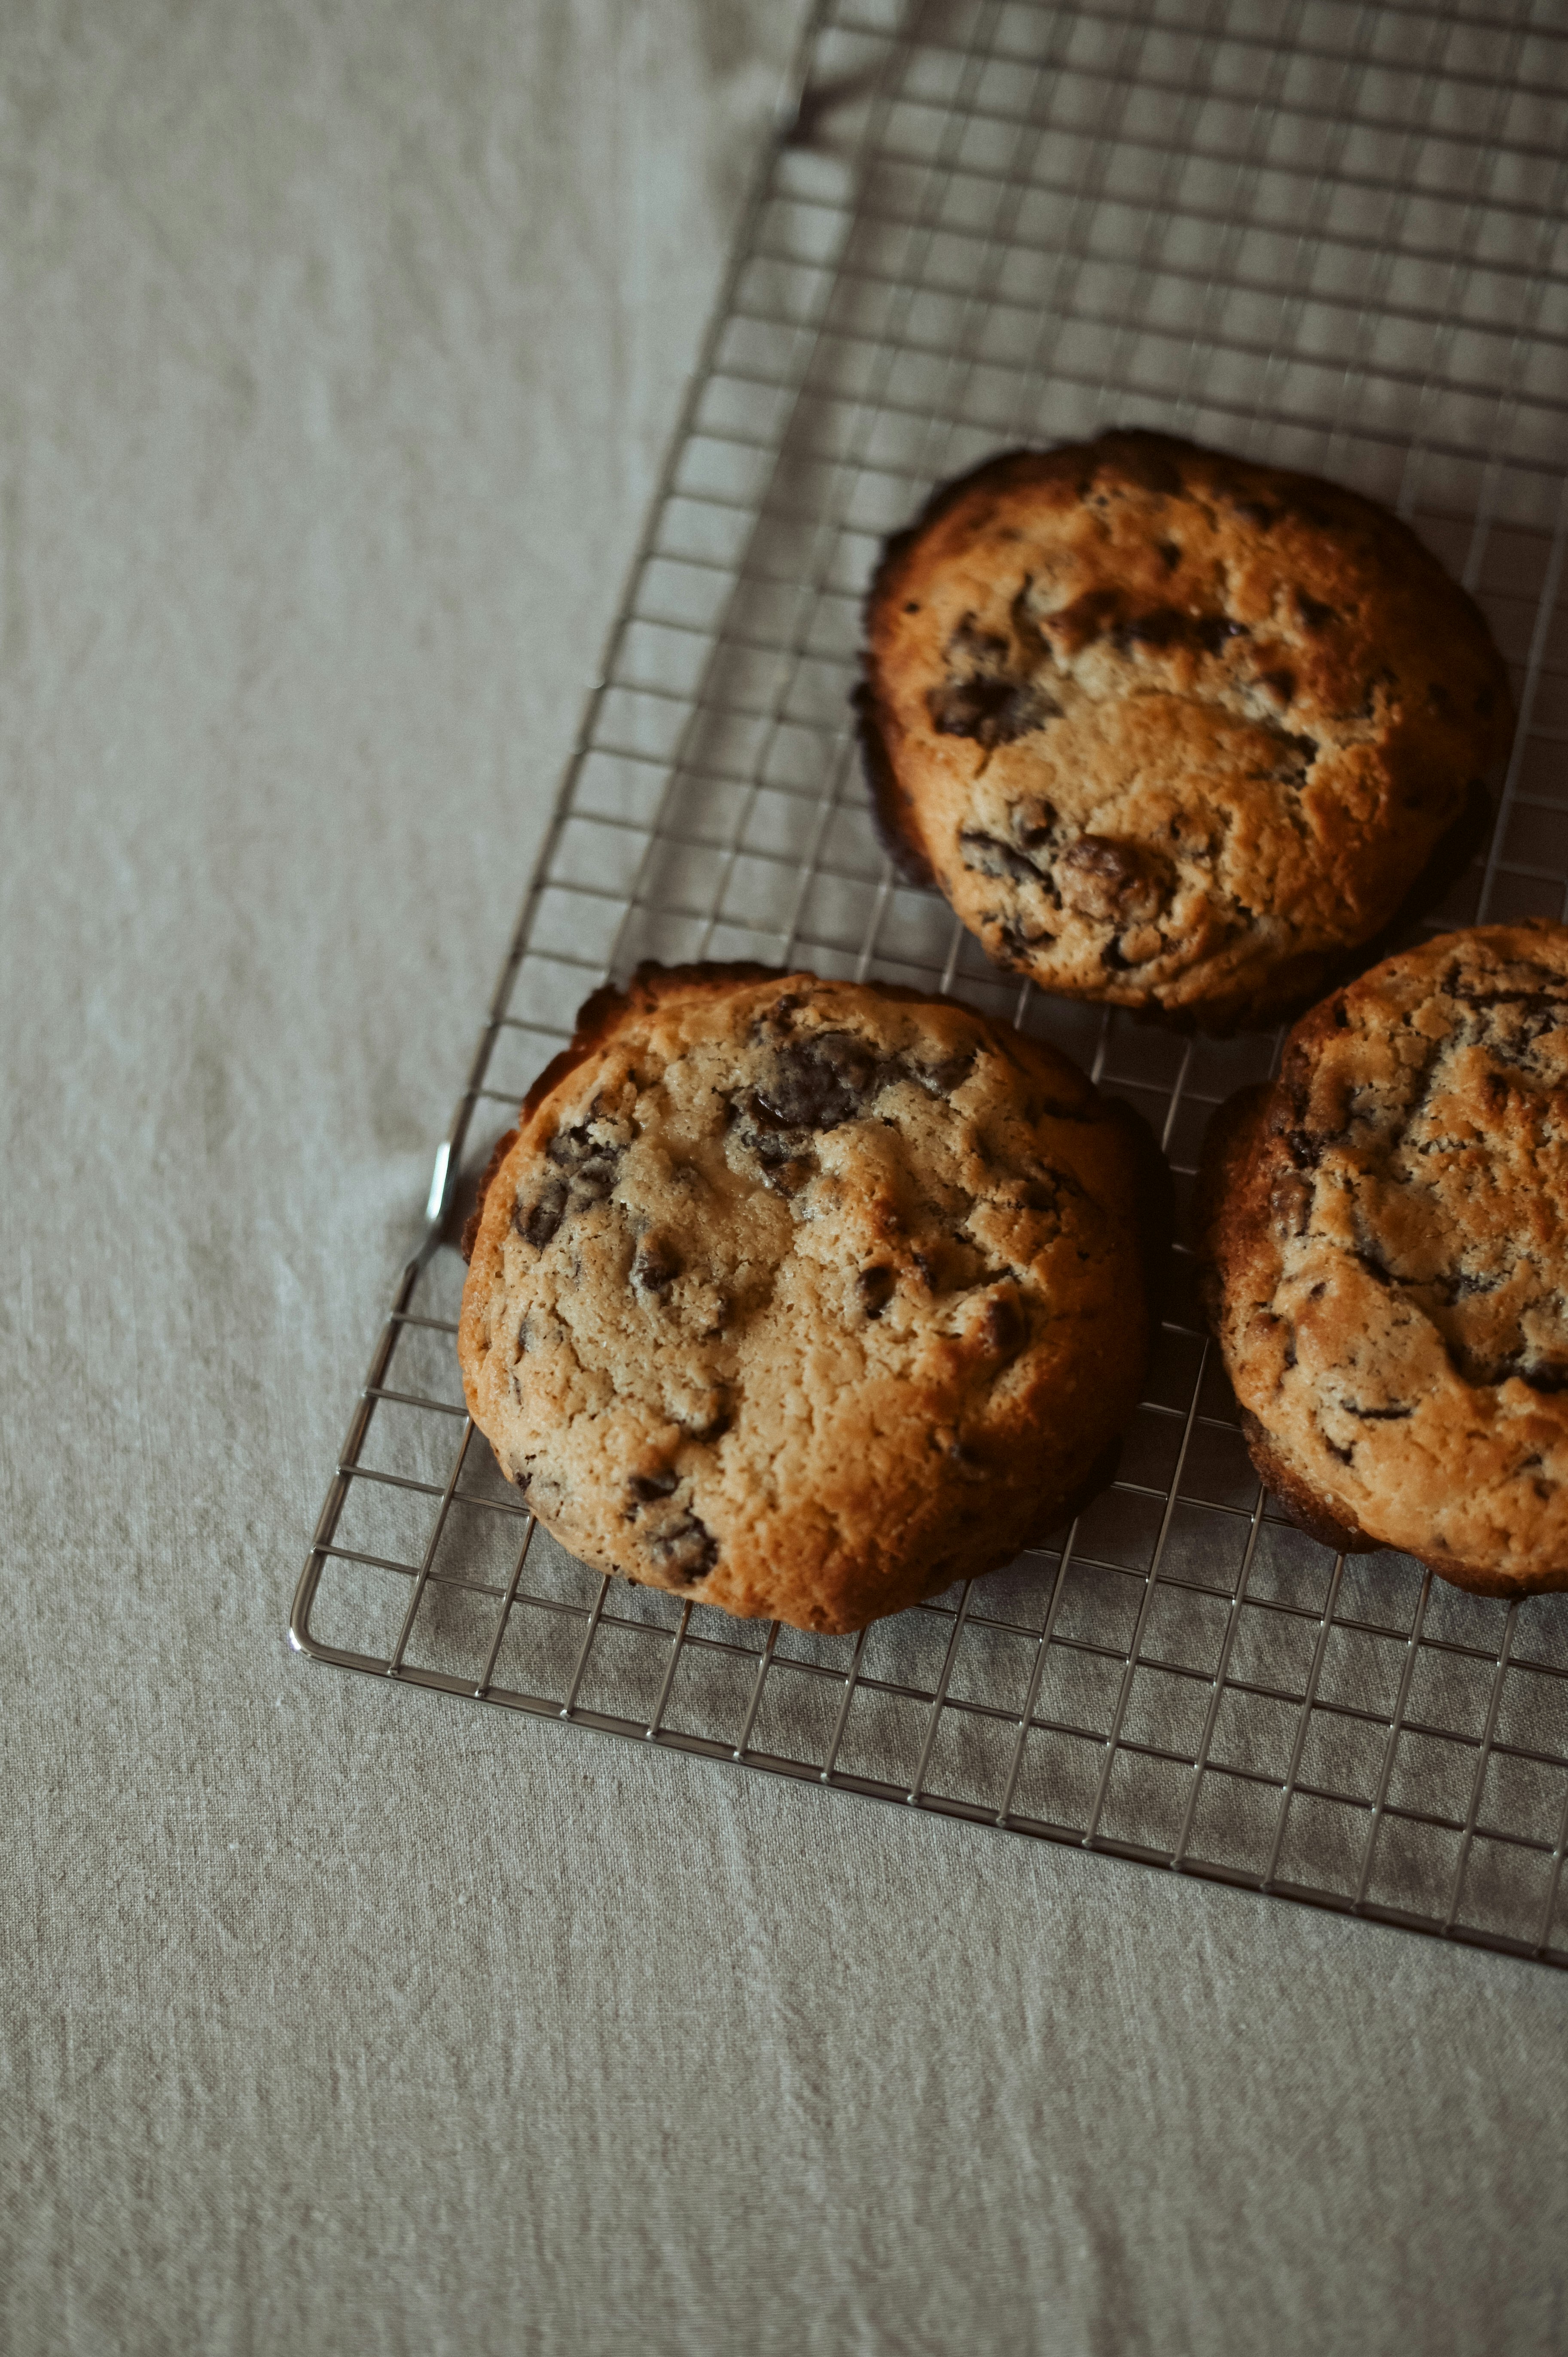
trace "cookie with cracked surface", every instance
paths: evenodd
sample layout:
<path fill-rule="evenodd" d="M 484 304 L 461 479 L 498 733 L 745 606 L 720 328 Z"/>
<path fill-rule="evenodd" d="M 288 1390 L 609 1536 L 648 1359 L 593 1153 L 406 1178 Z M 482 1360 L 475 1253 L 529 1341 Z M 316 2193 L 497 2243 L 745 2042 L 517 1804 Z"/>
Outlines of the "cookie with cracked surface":
<path fill-rule="evenodd" d="M 1197 1215 L 1210 1314 L 1258 1472 L 1302 1527 L 1340 1550 L 1393 1547 L 1465 1588 L 1509 1597 L 1568 1587 L 1568 928 L 1539 923 L 1453 932 L 1385 962 L 1312 1011 L 1289 1036 L 1279 1081 L 1230 1100 L 1207 1144 Z"/>
<path fill-rule="evenodd" d="M 1144 432 L 1119 432 L 1083 446 L 1004 455 L 940 492 L 912 529 L 889 543 L 868 598 L 861 720 L 867 770 L 886 831 L 912 870 L 937 883 L 994 961 L 1056 992 L 1153 1011 L 1217 1030 L 1273 1021 L 1323 989 L 1391 927 L 1434 903 L 1485 837 L 1487 773 L 1506 750 L 1512 723 L 1506 671 L 1477 607 L 1404 524 L 1374 503 L 1330 484 Z"/>
<path fill-rule="evenodd" d="M 1149 1348 L 1148 1265 L 1161 1229 L 1157 1158 L 1136 1117 L 1097 1093 L 1067 1059 L 947 999 L 746 967 L 641 968 L 628 991 L 602 990 L 585 1004 L 573 1046 L 541 1076 L 491 1168 L 472 1229 L 458 1349 L 468 1406 L 505 1472 L 563 1544 L 589 1565 L 745 1615 L 843 1632 L 1007 1561 L 1070 1509 L 1134 1408 Z"/>

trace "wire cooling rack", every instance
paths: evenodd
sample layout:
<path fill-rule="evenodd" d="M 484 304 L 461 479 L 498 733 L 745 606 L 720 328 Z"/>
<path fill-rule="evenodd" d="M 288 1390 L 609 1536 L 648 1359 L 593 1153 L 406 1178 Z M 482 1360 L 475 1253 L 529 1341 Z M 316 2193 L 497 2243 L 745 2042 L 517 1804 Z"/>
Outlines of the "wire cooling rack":
<path fill-rule="evenodd" d="M 993 969 L 939 899 L 897 878 L 875 841 L 851 730 L 859 602 L 882 535 L 908 519 L 933 483 L 1004 446 L 1141 423 L 1339 478 L 1397 506 L 1479 597 L 1512 667 L 1520 720 L 1492 848 L 1441 912 L 1445 922 L 1563 912 L 1568 869 L 1568 26 L 1558 0 L 1466 10 L 1344 0 L 1149 0 L 1135 5 L 828 0 L 814 18 L 793 106 L 743 221 L 732 269 L 431 1192 L 427 1239 L 398 1285 L 299 1585 L 291 1633 L 317 1660 L 1568 1965 L 1568 1596 L 1509 1606 L 1461 1594 L 1394 1555 L 1337 1559 L 1280 1519 L 1262 1497 L 1179 1259 L 1173 1305 L 1112 1490 L 1013 1567 L 844 1640 L 806 1636 L 590 1575 L 534 1525 L 464 1415 L 453 1340 L 461 1282 L 454 1206 L 589 987 L 644 958 L 751 957 L 950 990 L 1061 1044 L 1150 1118 L 1186 1189 L 1212 1107 L 1273 1065 L 1274 1039 L 1190 1040 L 1020 988 Z"/>

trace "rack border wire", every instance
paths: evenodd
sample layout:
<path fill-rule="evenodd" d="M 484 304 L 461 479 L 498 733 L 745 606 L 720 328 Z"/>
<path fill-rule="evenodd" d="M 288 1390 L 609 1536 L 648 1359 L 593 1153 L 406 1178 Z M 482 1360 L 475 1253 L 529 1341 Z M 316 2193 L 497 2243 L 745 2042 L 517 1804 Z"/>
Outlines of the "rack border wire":
<path fill-rule="evenodd" d="M 1180 1252 L 1153 1376 L 1112 1490 L 1015 1567 L 843 1640 L 813 1640 L 595 1577 L 566 1557 L 489 1465 L 455 1385 L 456 1214 L 500 1118 L 570 1028 L 571 1000 L 645 956 L 755 955 L 937 985 L 1056 1039 L 1150 1117 L 1183 1179 L 1212 1105 L 1270 1067 L 1278 1041 L 1183 1042 L 999 976 L 944 907 L 896 875 L 869 831 L 849 710 L 858 599 L 875 544 L 936 481 L 1004 443 L 1146 422 L 1342 473 L 1399 506 L 1484 599 L 1515 671 L 1519 722 L 1489 849 L 1441 917 L 1562 913 L 1568 879 L 1568 406 L 1551 368 L 1568 343 L 1568 32 L 1522 0 L 1494 20 L 1436 5 L 1294 0 L 1265 43 L 1241 0 L 1154 0 L 1143 10 L 1063 0 L 816 0 L 734 247 L 538 858 L 431 1181 L 421 1243 L 399 1277 L 298 1581 L 289 1637 L 313 1659 L 704 1757 L 1568 1966 L 1568 1599 L 1507 1605 L 1459 1596 L 1402 1558 L 1333 1558 L 1283 1523 L 1250 1472 Z"/>

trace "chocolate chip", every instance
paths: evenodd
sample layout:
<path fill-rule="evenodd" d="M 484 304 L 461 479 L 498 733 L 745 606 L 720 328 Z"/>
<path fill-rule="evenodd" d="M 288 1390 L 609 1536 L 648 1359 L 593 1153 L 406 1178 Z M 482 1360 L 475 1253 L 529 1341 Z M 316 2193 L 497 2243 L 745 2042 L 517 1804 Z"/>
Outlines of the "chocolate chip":
<path fill-rule="evenodd" d="M 694 1581 L 708 1577 L 718 1559 L 718 1544 L 698 1516 L 688 1511 L 660 1530 L 648 1534 L 647 1543 L 650 1551 L 660 1564 L 680 1573 L 686 1580 Z"/>
<path fill-rule="evenodd" d="M 1174 872 L 1163 855 L 1134 842 L 1087 834 L 1067 847 L 1057 859 L 1056 874 L 1062 899 L 1074 911 L 1096 920 L 1119 924 L 1151 921 L 1164 905 L 1174 884 Z"/>
<path fill-rule="evenodd" d="M 937 733 L 973 740 L 987 749 L 1012 742 L 1037 729 L 1060 713 L 1061 706 L 1035 682 L 1005 673 L 994 674 L 978 673 L 965 680 L 952 680 L 929 693 L 927 703 Z"/>
<path fill-rule="evenodd" d="M 1219 651 L 1232 638 L 1248 635 L 1245 626 L 1232 621 L 1224 615 L 1194 615 L 1170 607 L 1121 622 L 1113 634 L 1114 642 L 1123 653 L 1144 645 L 1159 651 L 1177 646 L 1196 645 L 1212 653 Z"/>
<path fill-rule="evenodd" d="M 1033 850 L 1054 840 L 1058 831 L 1058 817 L 1054 806 L 1046 802 L 1033 806 L 1015 806 L 1010 819 L 1015 840 L 1026 848 Z M 1031 814 L 1026 816 L 1026 807 L 1030 807 Z"/>
<path fill-rule="evenodd" d="M 1144 645 L 1158 650 L 1165 649 L 1189 637 L 1188 618 L 1175 608 L 1165 608 L 1125 621 L 1115 633 L 1116 643 L 1124 652 L 1134 645 Z"/>
<path fill-rule="evenodd" d="M 1069 655 L 1081 651 L 1112 624 L 1120 610 L 1120 593 L 1112 588 L 1088 591 L 1071 604 L 1042 619 L 1041 627 L 1054 645 Z"/>
<path fill-rule="evenodd" d="M 1528 1361 L 1520 1351 L 1500 1360 L 1487 1361 L 1461 1343 L 1450 1341 L 1446 1345 L 1450 1361 L 1467 1383 L 1496 1387 L 1511 1379 L 1520 1380 L 1530 1389 L 1542 1395 L 1554 1395 L 1568 1392 L 1568 1360 Z"/>
<path fill-rule="evenodd" d="M 976 1054 L 973 1048 L 958 1051 L 933 1065 L 916 1067 L 915 1076 L 922 1085 L 940 1096 L 950 1097 L 968 1078 L 974 1067 Z"/>
<path fill-rule="evenodd" d="M 1019 1302 L 1004 1295 L 988 1302 L 983 1323 L 983 1333 L 987 1349 L 1004 1360 L 1015 1358 L 1027 1340 L 1027 1322 Z"/>
<path fill-rule="evenodd" d="M 1223 615 L 1197 617 L 1194 625 L 1194 635 L 1199 644 L 1211 653 L 1218 652 L 1231 640 L 1251 635 L 1246 626 Z"/>
<path fill-rule="evenodd" d="M 851 1032 L 834 1031 L 780 1045 L 774 1050 L 772 1070 L 766 1086 L 752 1090 L 747 1105 L 760 1127 L 826 1131 L 862 1114 L 897 1071 L 897 1066 L 881 1063 L 870 1044 Z"/>
<path fill-rule="evenodd" d="M 1361 1420 L 1371 1421 L 1391 1421 L 1410 1419 L 1413 1412 L 1409 1405 L 1380 1408 L 1364 1408 L 1356 1404 L 1347 1401 L 1341 1404 L 1345 1412 Z"/>
<path fill-rule="evenodd" d="M 672 1469 L 667 1468 L 655 1474 L 631 1476 L 628 1483 L 628 1493 L 639 1503 L 645 1503 L 671 1495 L 679 1484 L 680 1475 Z"/>
<path fill-rule="evenodd" d="M 884 1265 L 861 1270 L 856 1280 L 863 1308 L 868 1319 L 878 1319 L 896 1289 L 896 1272 Z"/>
<path fill-rule="evenodd" d="M 557 1131 L 545 1148 L 547 1159 L 571 1175 L 574 1180 L 585 1189 L 607 1194 L 615 1182 L 619 1158 L 619 1150 L 594 1137 L 586 1124 Z"/>
<path fill-rule="evenodd" d="M 1000 920 L 998 928 L 1001 944 L 1000 961 L 1027 968 L 1032 961 L 1032 952 L 1036 948 L 1052 943 L 1057 936 L 1047 930 L 1030 931 L 1009 916 Z"/>
<path fill-rule="evenodd" d="M 978 830 L 963 829 L 958 838 L 964 866 L 972 871 L 993 877 L 1023 882 L 1041 882 L 1041 871 L 1025 853 L 993 835 Z"/>
<path fill-rule="evenodd" d="M 658 1295 L 667 1290 L 681 1273 L 681 1262 L 672 1246 L 662 1238 L 651 1237 L 644 1240 L 634 1261 L 631 1272 L 632 1282 L 642 1290 Z"/>
<path fill-rule="evenodd" d="M 541 1252 L 553 1240 L 565 1215 L 570 1197 L 570 1183 L 564 1178 L 550 1178 L 532 1204 L 525 1207 L 520 1199 L 512 1213 L 512 1228 L 531 1245 Z"/>
<path fill-rule="evenodd" d="M 1314 631 L 1321 630 L 1330 622 L 1337 619 L 1335 609 L 1313 597 L 1298 587 L 1295 592 L 1296 606 L 1304 625 Z"/>

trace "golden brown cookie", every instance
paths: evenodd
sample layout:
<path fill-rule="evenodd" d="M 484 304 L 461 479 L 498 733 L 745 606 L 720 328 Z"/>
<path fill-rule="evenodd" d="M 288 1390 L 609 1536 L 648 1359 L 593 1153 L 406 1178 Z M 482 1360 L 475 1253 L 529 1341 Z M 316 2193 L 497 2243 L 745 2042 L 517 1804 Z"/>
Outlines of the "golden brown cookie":
<path fill-rule="evenodd" d="M 1060 1520 L 1107 1458 L 1137 1399 L 1151 1338 L 1146 1275 L 1161 1219 L 1157 1158 L 1141 1125 L 1061 1056 L 949 1000 L 750 967 L 641 968 L 626 994 L 607 988 L 586 1002 L 574 1045 L 542 1075 L 488 1176 L 473 1231 L 458 1347 L 469 1412 L 542 1521 L 584 1562 L 734 1612 L 843 1632 L 1002 1563 Z"/>
<path fill-rule="evenodd" d="M 1511 725 L 1507 673 L 1477 608 L 1405 525 L 1374 503 L 1328 483 L 1138 431 L 1074 447 L 1004 456 L 939 493 L 912 529 L 889 544 L 868 599 L 862 719 L 868 769 L 886 824 L 913 866 L 935 880 L 993 960 L 1057 993 L 1148 1009 L 1218 1029 L 1272 1021 L 1346 971 L 1348 954 L 1440 897 L 1486 832 L 1486 774 L 1506 750 Z"/>
<path fill-rule="evenodd" d="M 1211 1317 L 1260 1476 L 1303 1527 L 1338 1549 L 1398 1548 L 1464 1587 L 1507 1596 L 1568 1587 L 1568 929 L 1539 922 L 1446 934 L 1384 963 L 1312 1011 L 1291 1032 L 1278 1082 L 1236 1097 L 1216 1120 L 1206 1151 L 1197 1213 Z"/>

